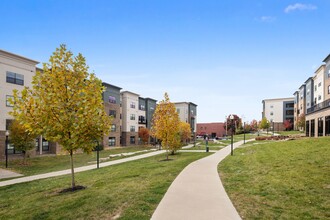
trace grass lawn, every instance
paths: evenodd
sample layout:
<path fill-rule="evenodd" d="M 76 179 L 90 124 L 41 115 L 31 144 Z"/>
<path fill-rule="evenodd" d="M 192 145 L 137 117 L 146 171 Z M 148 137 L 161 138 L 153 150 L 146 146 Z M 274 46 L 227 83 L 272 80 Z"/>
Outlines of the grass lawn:
<path fill-rule="evenodd" d="M 228 157 L 220 163 L 218 169 L 225 188 L 238 211 L 243 219 L 330 219 L 330 137 L 324 137 L 267 143 L 254 145 L 249 142 L 250 146 L 237 149 L 233 157 Z"/>
<path fill-rule="evenodd" d="M 282 131 L 276 132 L 274 133 L 279 133 L 277 134 L 288 136 L 289 135 L 304 134 L 305 134 L 305 132 L 297 131 L 294 130 L 290 131 Z"/>
<path fill-rule="evenodd" d="M 4 187 L 0 187 L 0 219 L 114 219 L 115 216 L 120 216 L 120 219 L 150 219 L 152 214 L 170 185 L 175 178 L 187 165 L 196 160 L 204 157 L 210 155 L 209 153 L 180 153 L 170 157 L 171 161 L 163 161 L 165 154 L 117 165 L 107 167 L 96 170 L 87 171 L 76 174 L 77 185 L 82 185 L 88 188 L 74 192 L 58 194 L 59 191 L 70 186 L 70 175 L 25 183 Z"/>
<path fill-rule="evenodd" d="M 70 169 L 70 155 L 44 155 L 44 156 L 29 158 L 27 160 L 28 166 L 21 165 L 21 160 L 9 160 L 9 168 L 13 171 L 20 173 L 27 176 L 30 175 L 40 174 L 49 172 L 62 170 L 66 169 Z M 135 146 L 133 147 L 129 147 L 113 148 L 106 150 L 100 151 L 100 158 L 104 158 L 109 156 L 111 154 L 118 154 L 152 149 L 151 147 L 141 146 Z M 74 158 L 74 166 L 77 167 L 93 164 L 88 162 L 96 161 L 96 152 L 91 153 L 93 154 L 79 153 L 75 154 L 73 158 Z M 125 156 L 112 158 L 106 161 L 109 161 L 124 158 Z M 4 167 L 4 162 L 1 162 L 2 167 Z M 132 155 L 134 156 L 138 154 Z"/>

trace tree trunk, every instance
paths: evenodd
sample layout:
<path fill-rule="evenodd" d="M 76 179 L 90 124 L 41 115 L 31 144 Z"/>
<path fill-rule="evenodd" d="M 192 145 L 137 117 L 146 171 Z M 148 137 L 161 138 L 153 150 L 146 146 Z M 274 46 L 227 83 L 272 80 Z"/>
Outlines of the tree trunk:
<path fill-rule="evenodd" d="M 70 155 L 71 169 L 72 181 L 71 186 L 73 191 L 75 187 L 74 169 L 73 160 L 73 152 L 74 151 L 70 150 Z"/>

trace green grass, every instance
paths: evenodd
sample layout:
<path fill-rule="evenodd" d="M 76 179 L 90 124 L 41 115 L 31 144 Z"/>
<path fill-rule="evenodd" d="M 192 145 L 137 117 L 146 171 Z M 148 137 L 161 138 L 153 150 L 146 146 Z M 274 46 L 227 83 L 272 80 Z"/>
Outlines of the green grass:
<path fill-rule="evenodd" d="M 70 155 L 44 155 L 44 156 L 28 158 L 27 160 L 28 164 L 27 166 L 22 165 L 22 160 L 9 160 L 9 169 L 27 176 L 62 170 L 66 169 L 70 169 Z M 133 147 L 129 147 L 113 148 L 106 150 L 100 151 L 100 158 L 104 158 L 107 157 L 111 154 L 118 154 L 152 149 L 153 148 L 142 146 L 135 146 Z M 89 162 L 96 161 L 96 152 L 92 152 L 92 154 L 80 153 L 75 154 L 73 158 L 74 158 L 74 166 L 77 167 L 91 165 Z M 126 157 L 124 156 L 112 158 L 108 161 L 120 159 Z M 2 166 L 4 167 L 4 162 L 2 162 Z M 134 156 L 138 154 L 132 155 Z"/>
<path fill-rule="evenodd" d="M 171 161 L 163 161 L 165 154 L 148 158 L 94 170 L 78 173 L 76 175 L 77 184 L 88 187 L 86 189 L 74 192 L 58 194 L 59 191 L 70 186 L 70 175 L 25 183 L 4 187 L 0 187 L 0 219 L 108 219 L 112 219 L 115 215 L 120 215 L 120 219 L 150 219 L 152 214 L 170 185 L 175 178 L 187 165 L 196 160 L 211 154 L 203 153 L 180 153 L 170 157 Z"/>
<path fill-rule="evenodd" d="M 227 157 L 219 166 L 219 172 L 225 188 L 238 211 L 243 219 L 330 219 L 330 136 L 325 138 L 293 140 L 291 141 L 283 141 L 253 145 L 237 149 L 232 157 Z"/>

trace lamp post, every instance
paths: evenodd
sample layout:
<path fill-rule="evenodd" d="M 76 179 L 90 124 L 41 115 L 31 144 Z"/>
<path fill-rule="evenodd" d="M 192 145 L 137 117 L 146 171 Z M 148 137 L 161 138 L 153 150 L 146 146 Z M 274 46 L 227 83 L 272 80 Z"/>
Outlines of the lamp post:
<path fill-rule="evenodd" d="M 230 117 L 231 123 L 231 156 L 233 156 L 233 140 L 234 126 L 233 122 L 234 118 L 234 117 L 231 113 Z"/>
<path fill-rule="evenodd" d="M 6 160 L 5 158 L 6 162 L 6 168 L 8 168 L 8 141 L 9 131 L 6 131 L 5 134 L 6 138 L 5 145 L 5 154 Z"/>
<path fill-rule="evenodd" d="M 208 141 L 208 136 L 207 134 L 205 140 L 206 148 L 206 152 L 209 152 Z"/>
<path fill-rule="evenodd" d="M 226 130 L 225 128 L 226 139 L 227 137 L 227 131 L 228 127 L 227 120 L 227 116 L 225 116 L 225 122 Z"/>
<path fill-rule="evenodd" d="M 272 121 L 273 134 L 274 137 L 274 121 Z"/>
<path fill-rule="evenodd" d="M 244 145 L 245 143 L 245 121 L 243 124 L 243 128 L 244 138 Z"/>

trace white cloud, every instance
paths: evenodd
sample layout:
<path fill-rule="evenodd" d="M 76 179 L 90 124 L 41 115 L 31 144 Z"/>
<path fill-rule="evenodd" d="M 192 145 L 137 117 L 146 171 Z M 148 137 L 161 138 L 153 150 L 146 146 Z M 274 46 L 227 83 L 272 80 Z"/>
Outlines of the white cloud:
<path fill-rule="evenodd" d="M 284 10 L 285 13 L 289 13 L 296 10 L 316 10 L 317 8 L 317 6 L 309 4 L 305 4 L 298 3 L 291 5 L 287 6 Z"/>
<path fill-rule="evenodd" d="M 268 16 L 262 16 L 262 18 L 261 16 L 259 20 L 262 22 L 272 22 L 276 20 L 276 17 Z"/>

